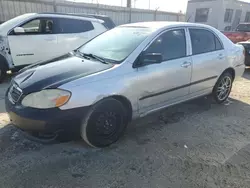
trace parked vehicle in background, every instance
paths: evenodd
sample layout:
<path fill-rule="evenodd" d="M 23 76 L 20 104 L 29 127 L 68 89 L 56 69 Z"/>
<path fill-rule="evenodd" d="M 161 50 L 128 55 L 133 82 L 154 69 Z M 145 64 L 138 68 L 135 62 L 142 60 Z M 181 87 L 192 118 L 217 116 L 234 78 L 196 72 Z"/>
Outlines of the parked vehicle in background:
<path fill-rule="evenodd" d="M 0 82 L 4 79 L 7 70 L 14 70 L 27 65 L 30 64 L 55 57 L 69 52 L 77 48 L 94 37 L 106 31 L 106 30 L 114 28 L 115 26 L 112 20 L 106 16 L 81 14 L 76 15 L 72 14 L 39 13 L 32 13 L 28 14 L 25 14 L 12 19 L 0 25 Z"/>
<path fill-rule="evenodd" d="M 240 44 L 244 46 L 245 50 L 245 64 L 246 66 L 250 66 L 250 40 L 246 41 L 237 43 Z"/>
<path fill-rule="evenodd" d="M 175 22 L 146 22 L 119 26 L 98 36 L 75 51 L 66 55 L 25 68 L 14 78 L 6 94 L 6 109 L 13 124 L 24 131 L 56 134 L 60 131 L 77 132 L 90 145 L 96 147 L 105 147 L 115 142 L 122 136 L 128 123 L 133 119 L 144 116 L 169 106 L 202 96 L 211 94 L 217 103 L 222 103 L 228 98 L 234 80 L 243 74 L 245 68 L 244 63 L 244 49 L 242 45 L 234 44 L 218 30 L 207 25 Z"/>
<path fill-rule="evenodd" d="M 236 43 L 248 40 L 250 39 L 250 23 L 243 23 L 239 24 L 234 32 L 226 31 L 223 32 L 223 34 L 225 34 L 232 42 Z"/>

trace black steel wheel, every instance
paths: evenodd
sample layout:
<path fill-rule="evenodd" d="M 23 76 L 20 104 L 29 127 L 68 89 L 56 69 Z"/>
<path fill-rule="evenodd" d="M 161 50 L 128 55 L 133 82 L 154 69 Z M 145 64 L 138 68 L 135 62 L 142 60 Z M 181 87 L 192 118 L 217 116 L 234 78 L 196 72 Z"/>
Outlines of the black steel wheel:
<path fill-rule="evenodd" d="M 221 75 L 221 76 L 214 87 L 213 92 L 213 96 L 216 102 L 220 104 L 227 100 L 232 88 L 233 80 L 233 78 L 231 74 L 232 73 L 226 72 L 225 73 Z"/>
<path fill-rule="evenodd" d="M 93 147 L 106 147 L 117 141 L 123 134 L 125 129 L 127 125 L 127 121 L 126 110 L 122 104 L 122 103 L 115 99 L 111 98 L 108 98 L 101 101 L 94 105 L 90 111 L 84 119 L 81 128 L 81 136 L 87 144 Z"/>

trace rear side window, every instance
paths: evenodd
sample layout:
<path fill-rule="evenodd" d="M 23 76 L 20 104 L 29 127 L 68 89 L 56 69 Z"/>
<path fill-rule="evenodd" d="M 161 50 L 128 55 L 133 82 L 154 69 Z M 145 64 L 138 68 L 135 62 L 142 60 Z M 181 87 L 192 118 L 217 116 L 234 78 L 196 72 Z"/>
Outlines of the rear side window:
<path fill-rule="evenodd" d="M 206 30 L 200 29 L 189 29 L 191 38 L 193 55 L 201 54 L 223 49 L 222 45 L 218 38 L 211 32 Z"/>
<path fill-rule="evenodd" d="M 222 44 L 221 43 L 217 37 L 215 36 L 214 35 L 216 44 L 216 50 L 222 50 L 223 48 Z"/>
<path fill-rule="evenodd" d="M 70 19 L 59 19 L 58 31 L 57 32 L 62 34 L 73 33 L 80 33 L 87 32 L 93 30 L 94 30 L 94 28 L 93 24 L 89 21 L 84 20 Z"/>
<path fill-rule="evenodd" d="M 174 30 L 168 31 L 159 36 L 151 45 L 146 51 L 146 53 L 161 53 L 164 61 L 174 59 L 181 58 L 186 56 L 186 42 L 185 33 L 184 29 L 176 29 L 178 30 Z"/>

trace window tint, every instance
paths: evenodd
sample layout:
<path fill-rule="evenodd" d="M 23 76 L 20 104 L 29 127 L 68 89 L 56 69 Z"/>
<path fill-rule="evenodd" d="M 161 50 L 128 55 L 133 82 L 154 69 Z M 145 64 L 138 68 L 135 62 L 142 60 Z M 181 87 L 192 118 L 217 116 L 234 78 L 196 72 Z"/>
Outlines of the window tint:
<path fill-rule="evenodd" d="M 26 33 L 31 32 L 37 32 L 38 34 L 40 25 L 40 20 L 33 20 L 27 23 L 22 26 L 24 29 Z"/>
<path fill-rule="evenodd" d="M 59 28 L 57 28 L 58 31 L 56 32 L 61 33 L 80 33 L 89 31 L 94 30 L 94 28 L 91 22 L 89 21 L 73 19 L 59 19 Z"/>
<path fill-rule="evenodd" d="M 226 11 L 224 17 L 224 22 L 226 22 L 231 23 L 233 15 L 233 11 L 235 10 L 231 9 L 226 9 Z"/>
<path fill-rule="evenodd" d="M 163 34 L 156 39 L 146 51 L 146 53 L 161 53 L 164 61 L 178 58 L 185 57 L 186 55 L 186 42 L 185 33 L 184 29 L 177 29 L 179 30 L 175 30 L 169 31 Z"/>
<path fill-rule="evenodd" d="M 200 29 L 190 29 L 190 33 L 192 44 L 193 55 L 198 54 L 214 51 L 216 50 L 216 45 L 215 38 L 214 34 L 206 30 Z"/>
<path fill-rule="evenodd" d="M 209 13 L 209 9 L 207 8 L 198 8 L 200 9 L 196 9 L 195 22 L 207 22 Z"/>
<path fill-rule="evenodd" d="M 53 27 L 54 23 L 53 20 L 47 19 L 37 19 L 30 21 L 20 26 L 25 29 L 25 34 L 49 34 L 53 33 Z"/>
<path fill-rule="evenodd" d="M 215 36 L 216 49 L 217 50 L 222 50 L 223 48 L 222 44 L 221 43 L 217 37 L 215 35 L 214 38 Z"/>

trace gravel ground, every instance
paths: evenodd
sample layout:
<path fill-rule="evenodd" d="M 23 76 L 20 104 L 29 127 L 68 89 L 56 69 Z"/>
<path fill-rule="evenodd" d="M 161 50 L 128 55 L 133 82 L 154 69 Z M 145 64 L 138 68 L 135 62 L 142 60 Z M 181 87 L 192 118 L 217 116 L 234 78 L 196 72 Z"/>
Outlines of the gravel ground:
<path fill-rule="evenodd" d="M 208 98 L 203 98 L 169 108 L 165 110 L 134 122 L 129 126 L 124 137 L 117 143 L 106 149 L 93 149 L 88 147 L 81 141 L 76 141 L 47 145 L 42 145 L 28 140 L 12 126 L 8 124 L 8 119 L 4 111 L 4 102 L 0 100 L 0 156 L 0 187 L 7 188 L 45 188 L 74 187 L 99 188 L 133 188 L 137 187 L 144 188 L 179 188 L 224 187 L 241 188 L 250 187 L 250 119 L 249 115 L 250 107 L 250 70 L 246 70 L 244 76 L 234 84 L 233 90 L 229 101 L 222 105 L 217 105 Z M 4 92 L 8 83 L 0 85 L 0 99 L 4 98 Z"/>

